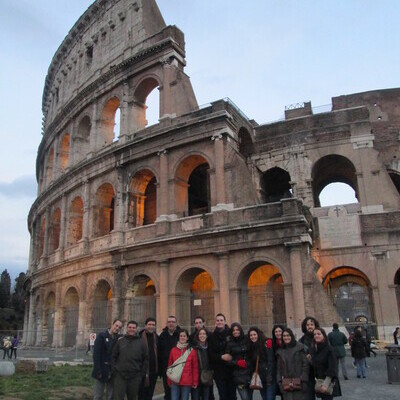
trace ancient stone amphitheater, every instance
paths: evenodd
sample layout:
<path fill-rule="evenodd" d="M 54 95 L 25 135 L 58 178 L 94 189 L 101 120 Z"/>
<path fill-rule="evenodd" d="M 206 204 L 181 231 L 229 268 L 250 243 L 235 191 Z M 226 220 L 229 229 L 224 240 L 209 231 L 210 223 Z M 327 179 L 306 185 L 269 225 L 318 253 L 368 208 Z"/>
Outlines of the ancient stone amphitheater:
<path fill-rule="evenodd" d="M 166 26 L 155 0 L 96 0 L 78 20 L 59 47 L 50 64 L 43 93 L 43 138 L 39 146 L 36 169 L 39 193 L 28 216 L 31 245 L 27 286 L 30 292 L 24 327 L 24 342 L 31 345 L 66 346 L 87 344 L 89 333 L 105 328 L 113 318 L 136 319 L 142 325 L 146 316 L 155 316 L 160 330 L 170 314 L 176 315 L 181 326 L 190 327 L 193 317 L 201 314 L 212 327 L 215 312 L 223 312 L 229 322 L 239 321 L 245 326 L 258 325 L 268 333 L 275 322 L 298 328 L 305 315 L 315 315 L 325 327 L 336 321 L 349 327 L 362 322 L 379 338 L 389 338 L 394 326 L 399 324 L 400 244 L 400 89 L 380 90 L 332 98 L 332 109 L 316 114 L 308 102 L 286 108 L 283 121 L 262 125 L 246 117 L 234 103 L 224 98 L 200 109 L 185 69 L 185 35 L 175 26 Z M 357 200 L 352 204 L 321 208 L 319 196 L 324 187 L 334 182 L 347 183 L 355 192 Z M 146 127 L 147 98 L 154 89 L 159 97 L 159 123 Z"/>

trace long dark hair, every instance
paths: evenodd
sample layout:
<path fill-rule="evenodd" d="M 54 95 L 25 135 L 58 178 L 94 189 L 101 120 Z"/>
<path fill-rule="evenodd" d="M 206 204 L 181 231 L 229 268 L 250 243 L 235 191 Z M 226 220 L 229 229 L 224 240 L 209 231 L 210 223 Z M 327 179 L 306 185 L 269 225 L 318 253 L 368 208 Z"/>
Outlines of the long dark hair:
<path fill-rule="evenodd" d="M 314 317 L 308 316 L 302 321 L 301 329 L 304 334 L 308 334 L 308 332 L 306 326 L 307 322 L 310 320 L 314 322 L 315 328 L 319 328 L 319 323 Z"/>
<path fill-rule="evenodd" d="M 255 351 L 260 353 L 265 346 L 266 344 L 266 339 L 264 333 L 258 327 L 254 326 L 250 327 L 248 332 L 247 334 L 248 344 L 249 350 Z M 258 337 L 257 341 L 253 343 L 250 339 L 250 333 L 251 331 L 255 331 L 257 333 Z"/>
<path fill-rule="evenodd" d="M 237 322 L 233 322 L 230 327 L 229 332 L 228 334 L 231 340 L 240 340 L 244 338 L 244 332 L 242 326 Z M 234 327 L 236 327 L 238 328 L 240 332 L 240 336 L 238 338 L 234 338 L 233 333 L 232 335 Z"/>
<path fill-rule="evenodd" d="M 290 328 L 285 328 L 282 333 L 282 347 L 284 348 L 288 348 L 293 347 L 297 344 L 295 336 L 293 332 Z M 286 344 L 283 340 L 283 335 L 285 332 L 290 334 L 291 340 L 289 344 Z"/>
<path fill-rule="evenodd" d="M 275 334 L 275 330 L 278 328 L 280 328 L 282 331 L 283 332 L 285 328 L 284 327 L 283 325 L 277 324 L 278 325 L 274 325 L 272 331 L 272 346 L 275 352 L 280 346 L 278 344 L 277 339 Z M 281 340 L 281 346 L 282 344 L 282 337 Z"/>
<path fill-rule="evenodd" d="M 200 328 L 198 331 L 197 330 L 194 337 L 194 341 L 196 345 L 199 345 L 200 341 L 199 338 L 199 334 L 202 330 L 203 331 L 206 333 L 206 343 L 208 343 L 208 341 L 209 333 L 205 327 Z"/>
<path fill-rule="evenodd" d="M 321 332 L 324 338 L 324 343 L 329 344 L 326 332 L 323 328 L 319 327 L 317 327 L 314 329 L 314 333 L 317 330 Z M 313 343 L 312 341 L 313 346 L 319 345 L 315 342 L 314 338 L 313 337 Z"/>

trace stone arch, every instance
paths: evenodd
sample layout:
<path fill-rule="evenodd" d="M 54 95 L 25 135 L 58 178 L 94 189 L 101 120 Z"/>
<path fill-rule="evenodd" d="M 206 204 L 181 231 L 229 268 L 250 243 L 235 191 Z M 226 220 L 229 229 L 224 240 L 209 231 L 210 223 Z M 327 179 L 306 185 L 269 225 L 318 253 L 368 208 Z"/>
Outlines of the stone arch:
<path fill-rule="evenodd" d="M 53 174 L 54 156 L 54 148 L 52 147 L 49 151 L 46 167 L 46 186 L 49 186 L 53 178 Z"/>
<path fill-rule="evenodd" d="M 157 217 L 157 179 L 155 174 L 149 169 L 141 169 L 135 173 L 130 182 L 129 187 L 128 219 L 131 226 L 137 227 L 154 223 Z"/>
<path fill-rule="evenodd" d="M 46 219 L 43 215 L 42 217 L 40 227 L 39 246 L 39 259 L 42 255 L 43 257 L 44 249 L 45 236 L 46 226 Z"/>
<path fill-rule="evenodd" d="M 175 172 L 175 213 L 180 216 L 185 216 L 196 215 L 210 212 L 211 206 L 210 180 L 209 177 L 210 163 L 206 158 L 198 154 L 192 154 L 182 160 L 178 165 Z"/>
<path fill-rule="evenodd" d="M 105 279 L 100 279 L 96 283 L 91 300 L 92 300 L 93 304 L 92 311 L 92 327 L 94 332 L 98 333 L 106 329 L 111 326 L 112 312 L 112 302 L 111 304 L 112 293 L 113 293 L 111 284 Z"/>
<path fill-rule="evenodd" d="M 373 298 L 372 293 L 372 286 L 369 279 L 360 269 L 350 266 L 339 266 L 330 270 L 324 277 L 322 282 L 330 297 L 339 315 L 342 319 L 349 330 L 360 323 L 367 324 L 375 324 L 375 315 Z"/>
<path fill-rule="evenodd" d="M 61 141 L 59 148 L 58 161 L 58 165 L 60 170 L 63 171 L 67 168 L 69 164 L 70 150 L 70 135 L 69 133 L 65 133 L 62 138 Z"/>
<path fill-rule="evenodd" d="M 212 276 L 204 266 L 200 265 L 192 265 L 184 268 L 177 277 L 175 291 L 175 312 L 181 327 L 184 327 L 190 330 L 196 315 L 201 315 L 205 320 L 207 325 L 211 328 L 214 320 L 216 311 L 214 294 L 215 282 Z"/>
<path fill-rule="evenodd" d="M 394 278 L 394 282 L 396 294 L 397 303 L 399 318 L 400 320 L 400 267 L 396 272 Z"/>
<path fill-rule="evenodd" d="M 263 261 L 253 261 L 240 270 L 238 277 L 237 284 L 240 295 L 240 317 L 243 327 L 247 329 L 254 324 L 265 332 L 271 332 L 274 324 L 286 325 L 286 309 L 283 282 L 284 281 L 281 270 L 275 265 L 269 262 Z"/>
<path fill-rule="evenodd" d="M 73 141 L 74 153 L 75 158 L 78 162 L 85 159 L 90 150 L 90 142 L 91 126 L 92 126 L 90 117 L 87 114 L 80 119 L 78 126 L 77 133 L 74 137 Z"/>
<path fill-rule="evenodd" d="M 55 299 L 56 299 L 54 291 L 50 291 L 47 295 L 44 305 L 44 323 L 43 328 L 45 339 L 44 337 L 44 342 L 49 346 L 53 345 L 54 331 L 54 327 Z"/>
<path fill-rule="evenodd" d="M 79 309 L 79 295 L 77 289 L 73 286 L 69 286 L 65 293 L 63 302 L 64 308 L 63 322 L 64 328 L 64 346 L 67 347 L 75 346 L 78 329 Z"/>
<path fill-rule="evenodd" d="M 313 198 L 315 207 L 321 207 L 319 197 L 322 190 L 328 185 L 332 183 L 339 182 L 349 185 L 354 190 L 357 199 L 359 198 L 356 171 L 354 164 L 347 158 L 341 155 L 336 154 L 332 154 L 320 158 L 314 165 L 312 169 L 312 174 Z"/>
<path fill-rule="evenodd" d="M 49 242 L 49 253 L 52 253 L 56 251 L 59 247 L 60 243 L 61 221 L 61 212 L 60 208 L 56 208 L 53 212 L 51 219 L 50 227 Z"/>
<path fill-rule="evenodd" d="M 76 196 L 72 201 L 70 205 L 69 212 L 69 220 L 67 241 L 67 245 L 70 246 L 74 245 L 78 243 L 78 241 L 82 239 L 83 231 L 83 221 L 84 205 L 82 200 L 80 196 Z"/>
<path fill-rule="evenodd" d="M 118 97 L 114 96 L 107 100 L 102 110 L 100 121 L 100 128 L 98 134 L 98 144 L 100 148 L 113 143 L 114 139 L 119 135 L 119 133 L 115 134 L 114 130 L 116 113 L 120 106 L 120 101 Z"/>
<path fill-rule="evenodd" d="M 392 170 L 388 170 L 389 175 L 399 195 L 400 195 L 400 173 L 397 171 Z"/>
<path fill-rule="evenodd" d="M 277 202 L 284 198 L 289 198 L 293 196 L 292 191 L 290 174 L 282 168 L 274 167 L 263 173 L 262 180 L 262 186 L 264 194 L 264 202 L 267 203 Z"/>
<path fill-rule="evenodd" d="M 153 280 L 146 273 L 138 273 L 131 278 L 126 288 L 125 297 L 125 311 L 126 319 L 128 320 L 132 319 L 137 321 L 139 326 L 143 326 L 147 317 L 152 317 L 156 318 L 156 286 Z"/>
<path fill-rule="evenodd" d="M 134 90 L 134 104 L 133 109 L 135 125 L 135 130 L 139 130 L 143 129 L 147 126 L 148 122 L 146 116 L 146 111 L 148 107 L 146 104 L 146 100 L 150 93 L 154 90 L 160 86 L 159 78 L 156 75 L 152 74 L 148 75 L 139 81 Z M 159 104 L 160 102 L 160 96 L 159 98 Z M 160 118 L 160 112 L 159 115 Z"/>
<path fill-rule="evenodd" d="M 114 229 L 115 205 L 115 193 L 112 184 L 108 183 L 103 183 L 96 191 L 94 211 L 94 217 L 93 221 L 94 225 L 94 237 L 100 237 L 108 234 Z"/>
<path fill-rule="evenodd" d="M 239 146 L 239 152 L 246 158 L 253 154 L 254 152 L 254 146 L 253 141 L 251 135 L 247 129 L 243 127 L 241 127 L 238 132 Z"/>

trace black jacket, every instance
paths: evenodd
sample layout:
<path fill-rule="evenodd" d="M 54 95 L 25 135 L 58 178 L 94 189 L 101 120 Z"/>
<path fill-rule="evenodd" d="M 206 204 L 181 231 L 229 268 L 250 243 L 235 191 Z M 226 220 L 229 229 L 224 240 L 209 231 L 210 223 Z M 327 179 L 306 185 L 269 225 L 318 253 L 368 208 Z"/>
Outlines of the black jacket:
<path fill-rule="evenodd" d="M 361 334 L 356 333 L 351 344 L 351 353 L 353 358 L 357 359 L 361 359 L 366 357 L 368 353 L 368 346 L 366 341 L 365 338 L 363 338 Z"/>
<path fill-rule="evenodd" d="M 103 382 L 109 382 L 111 375 L 111 357 L 113 349 L 120 335 L 116 335 L 112 336 L 108 330 L 98 333 L 94 344 L 93 357 L 93 364 L 92 377 L 99 380 Z"/>
<path fill-rule="evenodd" d="M 232 356 L 232 361 L 227 363 L 233 367 L 233 381 L 235 385 L 249 385 L 251 376 L 250 375 L 250 363 L 248 355 L 248 343 L 246 337 L 238 337 L 240 338 L 229 337 L 227 344 L 226 351 L 228 353 Z M 237 365 L 238 360 L 244 360 L 247 364 L 247 368 L 242 368 Z"/>
<path fill-rule="evenodd" d="M 152 334 L 149 333 L 144 329 L 139 332 L 139 336 L 145 343 L 148 349 L 149 360 L 147 374 L 150 375 L 154 375 L 158 374 L 158 356 L 159 336 L 155 332 Z"/>
<path fill-rule="evenodd" d="M 179 338 L 179 333 L 181 329 L 178 325 L 172 335 L 169 334 L 167 327 L 163 329 L 159 337 L 158 346 L 158 362 L 159 366 L 158 371 L 160 375 L 165 374 L 168 366 L 169 355 L 172 348 L 176 346 Z"/>
<path fill-rule="evenodd" d="M 209 335 L 208 341 L 210 360 L 211 367 L 214 371 L 214 375 L 225 379 L 229 379 L 232 375 L 232 367 L 222 360 L 221 356 L 226 353 L 227 338 L 229 329 L 226 325 L 222 332 L 217 329 Z"/>
<path fill-rule="evenodd" d="M 248 356 L 250 364 L 250 370 L 251 376 L 255 372 L 257 361 L 257 356 L 259 356 L 258 373 L 261 379 L 264 386 L 268 384 L 272 384 L 273 379 L 273 375 L 275 371 L 275 356 L 273 350 L 268 348 L 265 346 L 260 349 L 256 346 L 250 344 L 249 349 Z"/>
<path fill-rule="evenodd" d="M 138 374 L 145 377 L 148 366 L 148 350 L 144 341 L 138 336 L 132 336 L 126 335 L 119 339 L 113 349 L 111 364 L 112 373 L 119 373 L 124 379 L 128 379 L 134 377 Z"/>

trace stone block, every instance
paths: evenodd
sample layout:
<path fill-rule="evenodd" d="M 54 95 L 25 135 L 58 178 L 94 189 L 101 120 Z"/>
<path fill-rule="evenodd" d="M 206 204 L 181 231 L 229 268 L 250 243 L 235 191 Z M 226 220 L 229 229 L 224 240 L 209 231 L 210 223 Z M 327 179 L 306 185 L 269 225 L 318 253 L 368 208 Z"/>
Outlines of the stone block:
<path fill-rule="evenodd" d="M 0 376 L 3 377 L 12 376 L 15 372 L 15 368 L 14 364 L 10 361 L 0 361 Z"/>
<path fill-rule="evenodd" d="M 16 372 L 29 374 L 30 373 L 43 372 L 47 372 L 49 362 L 49 358 L 42 358 L 28 359 L 24 358 L 26 359 L 20 359 L 17 361 L 16 368 Z"/>

